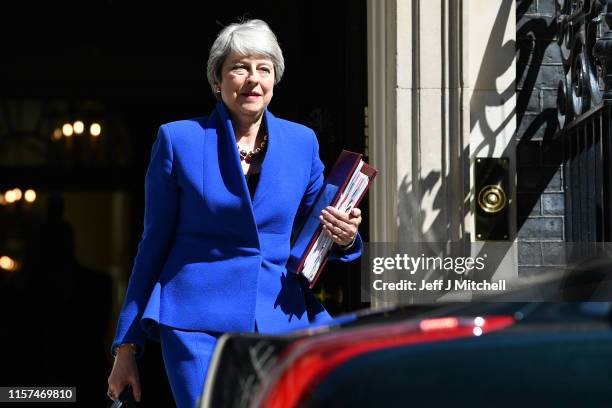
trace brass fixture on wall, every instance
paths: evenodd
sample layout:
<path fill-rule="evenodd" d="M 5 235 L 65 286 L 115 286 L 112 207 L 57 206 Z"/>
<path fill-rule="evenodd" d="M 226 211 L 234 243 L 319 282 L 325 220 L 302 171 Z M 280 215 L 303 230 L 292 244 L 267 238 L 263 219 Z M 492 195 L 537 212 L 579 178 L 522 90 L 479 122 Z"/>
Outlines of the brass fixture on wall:
<path fill-rule="evenodd" d="M 510 195 L 509 180 L 509 159 L 505 157 L 497 158 L 485 157 L 487 158 L 476 158 L 474 169 L 474 176 L 476 192 L 475 221 L 476 240 L 480 241 L 491 240 L 509 240 L 510 236 L 509 230 L 510 224 L 510 205 L 513 199 Z"/>

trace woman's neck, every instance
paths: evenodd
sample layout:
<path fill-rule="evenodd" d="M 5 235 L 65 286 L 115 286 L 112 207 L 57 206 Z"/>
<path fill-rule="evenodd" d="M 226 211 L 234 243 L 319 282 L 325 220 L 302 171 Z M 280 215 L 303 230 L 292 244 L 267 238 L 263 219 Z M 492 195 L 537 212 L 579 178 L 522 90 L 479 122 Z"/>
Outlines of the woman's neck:
<path fill-rule="evenodd" d="M 237 118 L 234 120 L 232 120 L 234 131 L 236 138 L 237 142 L 241 142 L 241 144 L 254 144 L 257 137 L 259 133 L 262 121 L 263 115 L 260 115 L 257 119 L 251 120 L 244 118 Z"/>

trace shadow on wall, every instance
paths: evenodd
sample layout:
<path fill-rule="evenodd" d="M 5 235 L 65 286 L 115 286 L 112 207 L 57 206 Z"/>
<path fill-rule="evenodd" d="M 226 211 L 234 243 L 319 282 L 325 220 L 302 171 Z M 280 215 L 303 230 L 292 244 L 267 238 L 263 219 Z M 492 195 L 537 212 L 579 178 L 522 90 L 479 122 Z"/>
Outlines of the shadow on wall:
<path fill-rule="evenodd" d="M 431 171 L 422 178 L 418 173 L 412 181 L 406 177 L 401 182 L 399 194 L 399 226 L 401 231 L 408 231 L 412 236 L 408 237 L 414 241 L 445 242 L 452 239 L 450 233 L 452 217 L 459 217 L 461 225 L 465 216 L 471 212 L 471 193 L 469 184 L 471 167 L 471 157 L 501 152 L 501 156 L 513 157 L 516 146 L 512 139 L 508 144 L 509 136 L 504 132 L 514 119 L 519 107 L 513 108 L 505 113 L 501 107 L 516 95 L 515 80 L 501 91 L 497 91 L 489 84 L 494 84 L 509 69 L 513 66 L 516 44 L 514 40 L 503 40 L 507 25 L 515 16 L 511 15 L 514 0 L 502 0 L 496 16 L 491 34 L 486 45 L 481 66 L 476 79 L 474 88 L 488 91 L 485 98 L 482 94 L 470 99 L 470 132 L 478 126 L 482 137 L 482 142 L 475 146 L 469 146 L 462 150 L 456 166 L 450 165 L 450 171 L 446 167 L 450 161 L 441 152 L 442 171 Z M 452 188 L 463 188 L 459 192 L 462 198 L 461 206 L 456 208 L 459 214 L 448 214 L 446 201 L 450 198 Z M 493 266 L 501 263 L 507 251 L 491 250 L 485 242 L 479 254 L 490 252 L 497 255 L 496 259 L 488 258 L 488 264 Z M 454 169 L 461 171 L 465 182 L 459 187 L 451 185 L 445 174 L 451 174 Z M 420 204 L 428 195 L 433 205 L 429 214 L 425 214 Z M 503 112 L 503 118 L 493 117 L 494 123 L 488 119 L 487 113 L 493 108 Z M 497 268 L 487 268 L 486 276 L 472 277 L 477 280 L 489 280 Z M 514 237 L 507 242 L 509 251 Z M 519 6 L 518 14 L 525 11 Z"/>
<path fill-rule="evenodd" d="M 504 43 L 504 36 L 512 8 L 513 0 L 503 0 L 495 20 L 483 57 L 474 86 L 474 90 L 482 90 L 493 91 L 491 85 L 496 83 L 497 78 L 501 77 L 514 63 L 514 53 L 516 46 L 515 40 L 509 40 Z M 487 108 L 501 106 L 515 95 L 515 84 L 513 81 L 506 89 L 486 98 L 472 96 L 470 100 L 470 131 L 478 125 L 484 140 L 480 145 L 473 148 L 474 157 L 487 148 L 489 152 L 494 152 L 498 140 L 497 136 L 501 134 L 514 117 L 516 108 L 505 114 L 499 126 L 494 129 L 488 121 L 486 116 Z M 497 70 L 490 69 L 497 66 Z"/>
<path fill-rule="evenodd" d="M 448 184 L 445 174 L 439 171 L 431 171 L 426 175 L 414 174 L 412 181 L 406 177 L 401 181 L 399 192 L 399 226 L 401 231 L 407 231 L 412 235 L 410 239 L 417 241 L 443 242 L 449 240 L 450 216 L 444 209 L 449 189 L 455 187 Z M 504 42 L 504 36 L 512 8 L 513 0 L 503 0 L 501 4 L 494 23 L 492 33 L 487 43 L 482 64 L 475 83 L 475 88 L 488 88 L 484 85 L 493 83 L 501 76 L 514 64 L 513 51 L 516 43 L 512 40 Z M 513 81 L 505 90 L 487 98 L 470 98 L 470 130 L 479 126 L 483 136 L 483 142 L 471 150 L 474 157 L 484 151 L 492 152 L 496 150 L 499 136 L 514 117 L 515 110 L 506 113 L 499 126 L 495 128 L 487 121 L 486 111 L 491 107 L 500 106 L 515 95 L 515 85 Z M 470 147 L 463 150 L 459 158 L 459 168 L 467 181 L 470 177 Z M 462 194 L 463 207 L 459 216 L 461 220 L 471 209 L 469 184 L 464 182 Z M 421 208 L 422 198 L 433 195 L 433 208 L 429 215 L 425 215 Z M 451 173 L 445 169 L 449 160 L 442 151 L 441 159 L 443 171 Z M 511 155 L 514 144 L 509 143 L 503 155 Z M 500 63 L 500 50 L 507 58 Z M 498 67 L 497 71 L 492 70 L 491 66 Z"/>
<path fill-rule="evenodd" d="M 557 84 L 563 73 L 559 48 L 555 40 L 558 33 L 556 18 L 555 2 L 551 0 L 541 1 L 536 5 L 536 0 L 525 0 L 517 2 L 517 37 L 518 41 L 517 78 L 517 170 L 518 230 L 525 226 L 525 233 L 533 239 L 531 224 L 537 221 L 529 216 L 541 214 L 540 205 L 542 194 L 546 191 L 562 192 L 561 168 L 562 162 L 562 153 L 561 142 L 555 139 L 558 129 L 556 101 L 557 97 Z M 559 229 L 556 239 L 562 239 L 562 228 Z M 549 10 L 542 10 L 547 4 Z M 533 13 L 535 7 L 538 12 Z"/>

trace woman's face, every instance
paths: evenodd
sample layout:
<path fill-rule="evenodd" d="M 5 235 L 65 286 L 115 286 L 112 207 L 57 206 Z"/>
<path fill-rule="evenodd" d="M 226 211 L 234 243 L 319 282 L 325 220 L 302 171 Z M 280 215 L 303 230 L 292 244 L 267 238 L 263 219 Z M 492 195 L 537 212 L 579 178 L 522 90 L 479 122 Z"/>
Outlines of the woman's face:
<path fill-rule="evenodd" d="M 273 94 L 274 80 L 274 66 L 271 60 L 264 58 L 242 56 L 233 52 L 226 57 L 221 70 L 221 83 L 216 85 L 220 87 L 222 99 L 234 117 L 243 118 L 258 118 L 270 102 Z"/>

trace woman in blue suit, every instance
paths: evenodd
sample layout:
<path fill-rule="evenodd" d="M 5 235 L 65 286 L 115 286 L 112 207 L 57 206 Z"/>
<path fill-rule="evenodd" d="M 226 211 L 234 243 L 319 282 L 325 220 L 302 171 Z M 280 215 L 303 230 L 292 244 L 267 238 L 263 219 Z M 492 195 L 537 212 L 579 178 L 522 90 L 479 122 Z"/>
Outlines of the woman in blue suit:
<path fill-rule="evenodd" d="M 128 383 L 138 401 L 141 393 L 136 360 L 142 353 L 146 337 L 160 341 L 165 366 L 177 406 L 192 408 L 202 391 L 207 368 L 217 337 L 224 332 L 244 332 L 281 333 L 331 318 L 324 308 L 286 267 L 292 234 L 305 218 L 323 184 L 323 165 L 319 158 L 317 138 L 311 129 L 276 117 L 267 110 L 275 84 L 279 82 L 284 70 L 283 56 L 274 34 L 262 20 L 251 20 L 223 28 L 212 46 L 207 64 L 207 77 L 218 102 L 211 115 L 161 125 L 154 145 L 145 180 L 145 210 L 144 231 L 138 249 L 111 350 L 116 359 L 108 380 L 110 397 L 115 400 Z M 357 230 L 361 220 L 359 208 L 346 215 L 328 206 L 320 216 L 323 228 L 336 244 L 330 258 L 348 262 L 360 256 L 362 243 Z"/>

